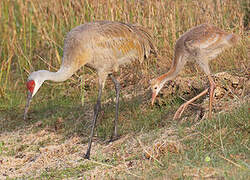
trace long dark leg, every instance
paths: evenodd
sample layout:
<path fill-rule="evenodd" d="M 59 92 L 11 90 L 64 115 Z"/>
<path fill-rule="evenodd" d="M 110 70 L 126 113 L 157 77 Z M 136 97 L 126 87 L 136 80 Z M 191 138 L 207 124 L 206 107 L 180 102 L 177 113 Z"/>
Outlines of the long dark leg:
<path fill-rule="evenodd" d="M 114 125 L 114 129 L 113 133 L 111 137 L 111 141 L 116 139 L 117 137 L 117 123 L 118 119 L 119 107 L 119 99 L 120 87 L 120 83 L 114 78 L 112 74 L 110 74 L 110 76 L 115 86 L 116 94 L 116 109 L 115 116 Z"/>
<path fill-rule="evenodd" d="M 216 87 L 215 83 L 212 78 L 211 75 L 208 75 L 208 77 L 210 84 L 209 99 L 209 116 L 208 114 L 209 119 L 211 119 L 212 113 L 212 106 L 214 95 L 214 91 Z"/>
<path fill-rule="evenodd" d="M 97 102 L 94 107 L 94 117 L 92 123 L 92 127 L 90 136 L 88 144 L 88 148 L 84 158 L 87 159 L 89 159 L 90 155 L 91 148 L 92 142 L 92 140 L 93 136 L 96 123 L 96 122 L 98 115 L 99 112 L 101 107 L 101 101 L 102 89 L 103 89 L 102 85 L 103 87 L 102 83 L 99 87 L 99 90 Z"/>

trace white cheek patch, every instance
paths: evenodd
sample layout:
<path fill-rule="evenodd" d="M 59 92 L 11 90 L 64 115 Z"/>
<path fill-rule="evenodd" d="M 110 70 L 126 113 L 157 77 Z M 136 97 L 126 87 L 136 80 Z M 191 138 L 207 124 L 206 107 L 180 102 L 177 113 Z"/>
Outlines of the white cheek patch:
<path fill-rule="evenodd" d="M 33 91 L 32 96 L 33 97 L 36 93 L 38 90 L 39 89 L 37 85 L 36 85 Z"/>
<path fill-rule="evenodd" d="M 35 81 L 35 85 L 32 95 L 32 97 L 35 95 L 44 81 Z"/>
<path fill-rule="evenodd" d="M 164 83 L 163 83 L 161 85 L 160 83 L 159 89 L 158 87 L 156 93 L 158 96 L 158 94 L 164 85 Z"/>

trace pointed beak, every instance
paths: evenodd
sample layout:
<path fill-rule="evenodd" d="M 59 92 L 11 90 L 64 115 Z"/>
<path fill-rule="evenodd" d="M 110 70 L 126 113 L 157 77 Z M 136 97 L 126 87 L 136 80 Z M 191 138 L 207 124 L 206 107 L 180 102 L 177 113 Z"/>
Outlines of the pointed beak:
<path fill-rule="evenodd" d="M 151 103 L 153 107 L 155 100 L 155 99 L 157 95 L 156 92 L 153 92 L 152 95 L 152 102 Z"/>
<path fill-rule="evenodd" d="M 32 93 L 29 91 L 28 90 L 27 101 L 25 108 L 24 115 L 24 121 L 27 117 L 27 114 L 29 109 L 30 103 L 32 99 Z"/>

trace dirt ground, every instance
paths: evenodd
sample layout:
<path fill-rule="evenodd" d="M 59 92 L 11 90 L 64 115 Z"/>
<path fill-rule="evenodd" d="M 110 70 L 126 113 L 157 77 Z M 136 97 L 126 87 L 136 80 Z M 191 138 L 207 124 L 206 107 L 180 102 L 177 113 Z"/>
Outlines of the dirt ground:
<path fill-rule="evenodd" d="M 156 132 L 140 133 L 135 135 L 131 134 L 122 137 L 113 143 L 107 144 L 96 141 L 93 142 L 91 156 L 97 158 L 89 160 L 82 159 L 87 148 L 87 144 L 82 144 L 80 136 L 73 136 L 65 140 L 62 134 L 50 130 L 45 128 L 34 132 L 35 127 L 38 127 L 41 122 L 39 121 L 29 127 L 11 132 L 4 132 L 0 134 L 0 150 L 2 155 L 0 157 L 0 179 L 23 177 L 40 177 L 40 175 L 50 169 L 61 170 L 67 168 L 75 168 L 81 166 L 86 165 L 86 171 L 80 175 L 92 179 L 96 179 L 104 177 L 113 177 L 119 173 L 136 178 L 142 177 L 131 169 L 135 168 L 146 173 L 147 171 L 146 167 L 153 161 L 162 164 L 157 158 L 167 152 L 172 152 L 177 154 L 181 154 L 185 146 L 179 138 L 175 129 L 170 128 L 158 130 L 157 135 L 151 136 Z M 249 79 L 243 77 L 233 76 L 227 73 L 223 72 L 214 76 L 216 84 L 214 110 L 218 113 L 230 111 L 241 103 L 239 100 L 241 96 L 245 96 L 244 100 L 249 102 L 249 91 L 250 83 Z M 176 91 L 176 87 L 190 93 L 204 84 L 198 83 L 196 78 L 183 79 L 178 77 L 175 82 L 171 84 L 172 92 L 170 88 L 163 90 L 164 97 Z M 211 177 L 218 171 L 212 168 L 195 170 L 188 167 L 185 171 L 186 176 L 191 175 L 194 177 Z M 205 98 L 202 105 L 207 111 L 208 103 L 208 98 Z M 115 166 L 107 164 L 114 158 L 115 153 Z M 136 155 L 139 157 L 138 159 L 126 160 Z M 105 159 L 107 162 L 98 161 L 98 159 Z M 161 103 L 160 99 L 157 103 Z M 206 117 L 208 113 L 203 116 Z"/>

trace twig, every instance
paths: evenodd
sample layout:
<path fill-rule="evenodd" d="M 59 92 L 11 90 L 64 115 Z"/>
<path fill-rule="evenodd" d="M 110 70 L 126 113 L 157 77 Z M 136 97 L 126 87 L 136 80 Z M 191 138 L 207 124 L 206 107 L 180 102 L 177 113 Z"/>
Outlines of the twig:
<path fill-rule="evenodd" d="M 205 115 L 204 113 L 202 117 L 199 122 L 198 119 L 201 115 L 203 113 L 201 109 L 200 112 L 199 110 L 196 116 L 195 121 L 198 121 L 196 124 L 192 125 L 190 129 L 195 130 L 196 127 L 200 124 L 202 123 L 200 122 L 203 122 Z"/>
<path fill-rule="evenodd" d="M 177 141 L 179 141 L 179 142 L 183 141 L 188 138 L 192 136 L 194 136 L 201 133 L 197 132 L 195 133 L 193 133 L 188 135 L 184 137 Z"/>
<path fill-rule="evenodd" d="M 246 87 L 246 83 L 245 85 L 246 81 L 244 78 L 243 82 L 244 80 L 243 85 L 243 87 L 241 95 L 241 98 L 245 97 L 244 96 L 245 91 Z"/>
<path fill-rule="evenodd" d="M 229 159 L 228 159 L 221 155 L 217 155 L 220 157 L 225 160 L 238 167 L 242 169 L 247 169 L 243 167 L 242 166 L 234 162 Z"/>
<path fill-rule="evenodd" d="M 207 139 L 212 143 L 217 146 L 220 147 L 219 145 L 215 143 L 208 137 L 199 131 L 197 132 Z"/>
<path fill-rule="evenodd" d="M 141 140 L 137 138 L 137 140 L 145 153 L 147 153 L 150 157 L 156 161 L 162 166 L 164 166 L 161 162 L 152 156 L 144 147 L 141 141 L 139 141 Z"/>
<path fill-rule="evenodd" d="M 220 119 L 219 117 L 219 122 L 220 132 L 219 130 L 220 137 L 221 147 L 223 152 L 224 152 L 224 148 L 221 134 L 221 126 Z"/>
<path fill-rule="evenodd" d="M 231 92 L 235 99 L 236 98 L 237 100 L 241 100 L 240 99 L 232 90 L 228 85 L 227 87 L 229 91 L 230 94 Z"/>

